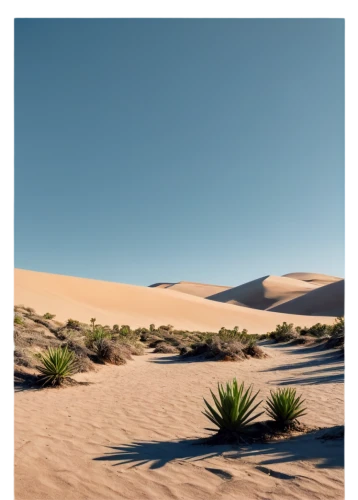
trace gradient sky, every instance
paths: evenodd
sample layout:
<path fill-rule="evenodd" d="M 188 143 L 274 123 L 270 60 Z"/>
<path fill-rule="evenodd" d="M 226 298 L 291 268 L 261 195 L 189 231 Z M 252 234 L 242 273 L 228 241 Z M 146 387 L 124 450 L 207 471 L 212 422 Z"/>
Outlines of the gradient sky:
<path fill-rule="evenodd" d="M 186 280 L 235 286 L 264 275 L 308 271 L 344 276 L 344 20 L 149 20 L 117 20 L 21 19 L 15 21 L 15 266 L 20 268 L 143 285 L 161 281 Z"/>

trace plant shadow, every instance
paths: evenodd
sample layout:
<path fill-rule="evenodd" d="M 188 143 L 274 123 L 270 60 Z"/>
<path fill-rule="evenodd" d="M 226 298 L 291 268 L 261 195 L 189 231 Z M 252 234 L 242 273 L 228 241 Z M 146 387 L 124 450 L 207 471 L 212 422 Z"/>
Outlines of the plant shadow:
<path fill-rule="evenodd" d="M 336 426 L 328 429 L 322 429 L 298 436 L 267 443 L 259 443 L 244 446 L 234 445 L 212 445 L 204 444 L 204 439 L 187 439 L 176 441 L 138 441 L 124 445 L 107 447 L 110 451 L 92 460 L 114 462 L 113 466 L 132 464 L 130 468 L 134 468 L 148 463 L 150 469 L 158 469 L 173 461 L 187 462 L 192 461 L 199 461 L 220 456 L 224 453 L 229 452 L 226 458 L 235 459 L 245 459 L 249 457 L 256 457 L 258 465 L 278 464 L 302 461 L 311 461 L 316 468 L 344 467 L 344 451 L 343 426 Z"/>
<path fill-rule="evenodd" d="M 95 461 L 111 461 L 115 462 L 113 465 L 133 464 L 132 467 L 136 467 L 145 464 L 150 464 L 149 469 L 157 469 L 172 461 L 197 461 L 218 456 L 231 447 L 226 445 L 215 447 L 203 444 L 204 439 L 185 439 L 176 441 L 138 441 L 130 444 L 118 446 L 111 446 L 107 447 L 110 451 L 99 457 L 94 458 Z"/>

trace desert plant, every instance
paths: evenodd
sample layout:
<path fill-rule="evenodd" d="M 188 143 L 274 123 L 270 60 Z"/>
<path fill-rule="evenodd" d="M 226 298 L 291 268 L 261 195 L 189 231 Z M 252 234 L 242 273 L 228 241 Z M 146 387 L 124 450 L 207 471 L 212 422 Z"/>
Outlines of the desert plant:
<path fill-rule="evenodd" d="M 56 315 L 52 314 L 48 312 L 43 315 L 44 319 L 46 319 L 50 320 L 54 318 L 55 318 Z"/>
<path fill-rule="evenodd" d="M 275 331 L 269 332 L 269 338 L 273 339 L 276 342 L 286 342 L 295 338 L 296 338 L 297 334 L 298 333 L 294 331 L 294 325 L 292 324 L 288 324 L 287 322 L 283 322 L 282 325 L 277 325 Z"/>
<path fill-rule="evenodd" d="M 279 425 L 284 427 L 290 425 L 301 416 L 305 415 L 306 408 L 303 405 L 304 401 L 301 396 L 296 397 L 296 389 L 290 388 L 283 389 L 279 389 L 275 391 L 271 391 L 271 396 L 266 400 L 267 406 L 265 408 L 268 415 L 276 421 Z"/>
<path fill-rule="evenodd" d="M 22 317 L 18 315 L 15 315 L 14 318 L 14 324 L 21 325 L 25 324 L 24 323 L 24 321 Z"/>
<path fill-rule="evenodd" d="M 119 326 L 118 324 L 114 324 L 113 327 L 113 332 L 118 333 L 119 333 Z"/>
<path fill-rule="evenodd" d="M 72 319 L 68 319 L 66 325 L 67 328 L 70 329 L 78 330 L 80 329 L 80 325 L 79 321 Z"/>
<path fill-rule="evenodd" d="M 75 361 L 75 355 L 73 352 L 69 351 L 67 347 L 63 348 L 53 348 L 49 347 L 48 352 L 44 354 L 41 354 L 39 358 L 42 364 L 41 366 L 37 366 L 38 370 L 44 375 L 40 378 L 45 383 L 42 385 L 61 385 L 65 379 L 74 374 L 76 370 Z"/>
<path fill-rule="evenodd" d="M 110 338 L 111 336 L 110 332 L 107 332 L 103 327 L 99 327 L 97 326 L 93 331 L 89 330 L 88 332 L 87 330 L 86 346 L 89 348 L 93 347 L 94 343 L 101 340 L 106 338 Z"/>
<path fill-rule="evenodd" d="M 222 385 L 218 383 L 219 399 L 210 391 L 217 409 L 215 409 L 204 399 L 206 408 L 203 413 L 214 425 L 218 427 L 219 432 L 240 433 L 247 424 L 260 416 L 263 412 L 251 416 L 262 401 L 258 402 L 254 407 L 253 404 L 259 392 L 252 396 L 252 386 L 245 390 L 244 383 L 238 384 L 235 377 L 233 381 L 226 384 L 226 388 Z"/>
<path fill-rule="evenodd" d="M 129 325 L 122 325 L 119 331 L 120 334 L 124 336 L 126 336 L 130 334 L 131 333 L 131 329 Z"/>
<path fill-rule="evenodd" d="M 92 326 L 93 332 L 95 328 L 95 326 L 96 318 L 92 318 L 91 317 L 90 322 Z"/>
<path fill-rule="evenodd" d="M 153 324 L 151 324 L 149 328 L 150 330 L 150 332 L 154 332 L 155 330 L 155 325 Z"/>

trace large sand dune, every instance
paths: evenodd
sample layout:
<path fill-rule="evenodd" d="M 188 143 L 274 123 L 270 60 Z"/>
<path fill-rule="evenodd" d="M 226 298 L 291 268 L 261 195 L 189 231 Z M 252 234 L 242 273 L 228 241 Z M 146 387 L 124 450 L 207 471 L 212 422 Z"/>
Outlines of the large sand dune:
<path fill-rule="evenodd" d="M 282 303 L 305 294 L 315 289 L 315 285 L 301 281 L 296 279 L 278 276 L 266 276 L 227 290 L 208 297 L 211 300 L 231 304 L 241 305 L 262 310 L 277 306 Z"/>
<path fill-rule="evenodd" d="M 293 273 L 285 274 L 284 277 L 286 277 L 295 279 L 300 280 L 314 284 L 318 286 L 322 286 L 342 280 L 342 278 L 323 274 L 315 273 L 295 272 L 297 273 Z"/>
<path fill-rule="evenodd" d="M 271 309 L 271 311 L 293 314 L 329 316 L 344 316 L 344 280 L 340 280 L 320 287 L 302 296 L 285 303 L 279 305 Z"/>
<path fill-rule="evenodd" d="M 200 297 L 206 298 L 210 296 L 230 289 L 232 287 L 216 285 L 199 283 L 185 281 L 181 281 L 176 283 L 161 283 L 150 285 L 150 287 L 156 287 L 165 288 L 171 291 L 176 291 Z"/>
<path fill-rule="evenodd" d="M 257 310 L 209 300 L 184 293 L 157 288 L 144 287 L 72 277 L 15 269 L 15 303 L 33 307 L 41 314 L 48 312 L 56 314 L 59 320 L 65 321 L 70 317 L 87 323 L 91 317 L 96 317 L 99 323 L 111 325 L 116 324 L 128 324 L 132 327 L 148 326 L 152 323 L 157 325 L 170 324 L 177 328 L 204 331 L 216 331 L 223 326 L 230 328 L 236 325 L 253 333 L 264 333 L 275 328 L 277 324 L 287 321 L 296 325 L 309 326 L 319 322 L 333 323 L 335 318 L 292 315 Z"/>

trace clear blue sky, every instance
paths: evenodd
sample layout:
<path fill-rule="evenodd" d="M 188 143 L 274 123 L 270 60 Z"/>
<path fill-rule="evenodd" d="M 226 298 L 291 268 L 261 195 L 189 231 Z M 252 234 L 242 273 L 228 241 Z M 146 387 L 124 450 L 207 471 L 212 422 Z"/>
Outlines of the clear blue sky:
<path fill-rule="evenodd" d="M 15 20 L 15 266 L 20 268 L 143 285 L 159 281 L 183 280 L 235 285 L 269 274 L 308 271 L 344 276 L 344 20 L 108 20 Z"/>

